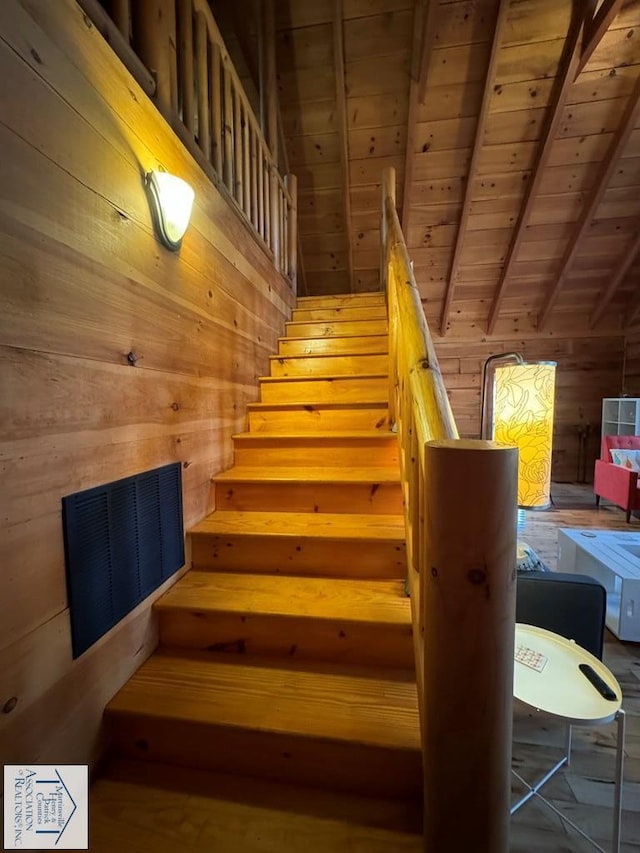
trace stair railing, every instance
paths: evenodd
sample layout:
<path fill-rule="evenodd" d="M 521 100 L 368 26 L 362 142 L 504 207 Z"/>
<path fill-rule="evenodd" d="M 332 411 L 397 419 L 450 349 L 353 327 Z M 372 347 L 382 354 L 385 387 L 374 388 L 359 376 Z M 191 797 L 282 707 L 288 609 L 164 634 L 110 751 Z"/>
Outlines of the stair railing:
<path fill-rule="evenodd" d="M 295 292 L 297 256 L 297 179 L 292 173 L 282 178 L 239 77 L 231 61 L 207 0 L 77 0 L 82 8 L 105 37 L 144 90 L 152 98 L 174 130 L 215 184 L 232 201 L 254 233 L 271 254 L 275 265 L 290 281 Z"/>
<path fill-rule="evenodd" d="M 451 853 L 472 849 L 476 853 L 508 853 L 515 595 L 517 450 L 486 441 L 460 440 L 396 210 L 395 169 L 385 169 L 382 183 L 381 274 L 387 297 L 389 336 L 389 401 L 391 417 L 398 436 L 407 543 L 408 589 L 411 599 L 418 694 L 423 747 L 425 851 Z"/>

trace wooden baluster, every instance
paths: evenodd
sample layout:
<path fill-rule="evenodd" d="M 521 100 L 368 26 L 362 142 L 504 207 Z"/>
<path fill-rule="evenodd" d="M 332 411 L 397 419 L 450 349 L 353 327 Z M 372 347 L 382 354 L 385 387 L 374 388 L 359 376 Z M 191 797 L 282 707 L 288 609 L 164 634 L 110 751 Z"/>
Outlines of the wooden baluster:
<path fill-rule="evenodd" d="M 278 183 L 279 229 L 279 234 L 280 238 L 279 247 L 279 257 L 280 259 L 279 268 L 282 273 L 286 265 L 286 256 L 284 250 L 284 236 L 285 232 L 284 223 L 284 211 L 285 201 L 281 186 Z"/>
<path fill-rule="evenodd" d="M 248 219 L 251 220 L 251 179 L 250 181 L 251 167 L 250 140 L 249 111 L 248 104 L 244 101 L 243 108 L 243 172 L 244 184 L 243 205 L 244 211 Z"/>
<path fill-rule="evenodd" d="M 178 0 L 179 44 L 179 53 L 182 121 L 189 132 L 195 136 L 194 68 L 193 43 L 193 17 L 192 0 Z"/>
<path fill-rule="evenodd" d="M 257 142 L 258 148 L 257 152 L 258 160 L 258 230 L 263 239 L 268 242 L 266 235 L 265 224 L 265 183 L 264 160 L 264 153 L 261 140 L 258 136 Z"/>
<path fill-rule="evenodd" d="M 171 120 L 176 115 L 177 101 L 177 73 L 175 47 L 176 39 L 176 24 L 174 3 L 164 0 L 147 0 L 135 3 L 132 9 L 132 21 L 134 41 L 134 47 L 140 58 L 156 80 L 155 100 L 159 109 Z"/>
<path fill-rule="evenodd" d="M 209 80 L 208 61 L 208 37 L 206 21 L 203 12 L 198 12 L 196 20 L 196 57 L 197 79 L 198 115 L 198 143 L 208 162 L 211 161 L 210 106 Z"/>
<path fill-rule="evenodd" d="M 233 194 L 234 188 L 233 153 L 234 144 L 233 121 L 233 112 L 231 78 L 230 72 L 225 63 L 223 62 L 222 69 L 224 80 L 224 161 L 223 166 L 224 178 L 224 182 L 228 190 Z"/>
<path fill-rule="evenodd" d="M 278 270 L 280 267 L 280 252 L 279 248 L 280 244 L 279 225 L 279 190 L 277 178 L 277 171 L 275 165 L 270 164 L 269 188 L 270 200 L 270 247 L 272 251 L 275 265 Z"/>
<path fill-rule="evenodd" d="M 243 193 L 243 174 L 242 151 L 242 122 L 240 96 L 234 85 L 233 96 L 233 116 L 234 134 L 233 138 L 234 144 L 234 197 L 240 207 L 242 207 Z"/>
<path fill-rule="evenodd" d="M 287 203 L 285 194 L 283 189 L 281 187 L 280 192 L 281 216 L 281 228 L 280 232 L 281 236 L 281 254 L 280 269 L 286 276 L 287 269 L 288 255 L 286 242 L 287 230 Z"/>
<path fill-rule="evenodd" d="M 224 134 L 222 122 L 222 108 L 220 48 L 213 40 L 210 44 L 211 54 L 210 79 L 210 94 L 212 126 L 212 137 L 211 141 L 213 166 L 218 176 L 223 178 L 222 165 L 222 138 Z"/>
<path fill-rule="evenodd" d="M 78 0 L 78 4 L 83 10 L 96 28 L 110 45 L 121 61 L 149 97 L 154 99 L 157 87 L 155 75 L 151 73 L 148 66 L 141 58 L 142 49 L 132 34 L 132 20 L 123 14 L 122 24 L 124 29 L 124 35 L 99 0 Z M 175 53 L 171 45 L 171 53 L 175 64 Z M 141 21 L 136 17 L 136 29 Z"/>
<path fill-rule="evenodd" d="M 287 175 L 287 185 L 291 198 L 291 206 L 289 214 L 289 229 L 288 238 L 289 260 L 289 276 L 294 294 L 297 294 L 297 245 L 298 241 L 297 222 L 297 177 L 291 173 Z"/>
<path fill-rule="evenodd" d="M 128 43 L 131 43 L 131 17 L 130 0 L 112 0 L 112 5 L 111 9 L 114 22 Z"/>
<path fill-rule="evenodd" d="M 516 517 L 518 449 L 481 441 L 445 440 L 426 443 L 426 521 L 427 567 L 423 587 L 424 627 L 424 723 L 423 730 L 425 813 L 425 851 L 473 851 L 477 853 L 508 853 L 515 600 Z"/>
<path fill-rule="evenodd" d="M 258 208 L 258 196 L 259 192 L 258 181 L 258 137 L 256 128 L 252 123 L 250 138 L 251 160 L 251 221 L 256 231 L 260 234 Z"/>

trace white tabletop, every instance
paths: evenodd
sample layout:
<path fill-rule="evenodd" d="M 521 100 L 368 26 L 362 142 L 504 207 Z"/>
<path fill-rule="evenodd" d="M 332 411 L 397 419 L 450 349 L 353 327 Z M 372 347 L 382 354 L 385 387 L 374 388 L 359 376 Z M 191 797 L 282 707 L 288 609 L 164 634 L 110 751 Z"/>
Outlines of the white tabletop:
<path fill-rule="evenodd" d="M 612 720 L 621 706 L 622 692 L 618 682 L 608 668 L 597 658 L 575 643 L 542 628 L 516 623 L 515 649 L 522 644 L 549 658 L 541 673 L 518 661 L 514 661 L 514 696 L 526 704 L 546 713 L 579 725 L 604 723 Z M 616 700 L 606 700 L 578 668 L 581 663 L 589 664 L 616 694 Z"/>

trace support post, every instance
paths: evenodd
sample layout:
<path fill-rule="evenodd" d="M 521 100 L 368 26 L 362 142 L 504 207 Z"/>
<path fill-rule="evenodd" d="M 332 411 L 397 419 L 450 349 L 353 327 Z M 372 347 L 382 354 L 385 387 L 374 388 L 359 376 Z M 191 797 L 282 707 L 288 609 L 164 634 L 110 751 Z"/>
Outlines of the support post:
<path fill-rule="evenodd" d="M 422 603 L 424 618 L 424 668 L 423 739 L 425 795 L 425 850 L 446 853 L 469 850 L 479 853 L 509 853 L 510 782 L 515 605 L 517 449 L 483 441 L 445 440 L 425 444 L 425 566 L 422 582 Z"/>
<path fill-rule="evenodd" d="M 169 120 L 173 120 L 177 111 L 177 75 L 175 3 L 168 0 L 147 0 L 143 3 L 135 3 L 132 8 L 133 16 L 133 28 L 136 51 L 145 65 L 155 78 L 156 84 L 155 99 L 159 109 Z"/>

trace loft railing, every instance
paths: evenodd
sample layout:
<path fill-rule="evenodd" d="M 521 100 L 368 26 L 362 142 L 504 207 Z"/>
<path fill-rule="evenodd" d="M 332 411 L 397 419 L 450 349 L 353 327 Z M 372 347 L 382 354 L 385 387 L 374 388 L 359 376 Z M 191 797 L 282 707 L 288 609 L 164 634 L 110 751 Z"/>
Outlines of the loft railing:
<path fill-rule="evenodd" d="M 389 404 L 399 441 L 408 559 L 408 588 L 411 598 L 415 656 L 423 747 L 425 802 L 425 850 L 452 853 L 471 849 L 476 853 L 508 853 L 515 589 L 517 450 L 482 441 L 460 440 L 458 434 L 396 211 L 395 170 L 386 169 L 382 180 L 381 273 L 387 296 L 389 331 Z"/>
<path fill-rule="evenodd" d="M 295 175 L 281 176 L 237 73 L 231 61 L 207 0 L 78 0 L 84 11 L 108 40 L 121 59 L 213 180 L 231 199 L 255 234 L 272 255 L 276 267 L 296 286 L 297 232 L 297 188 Z"/>

